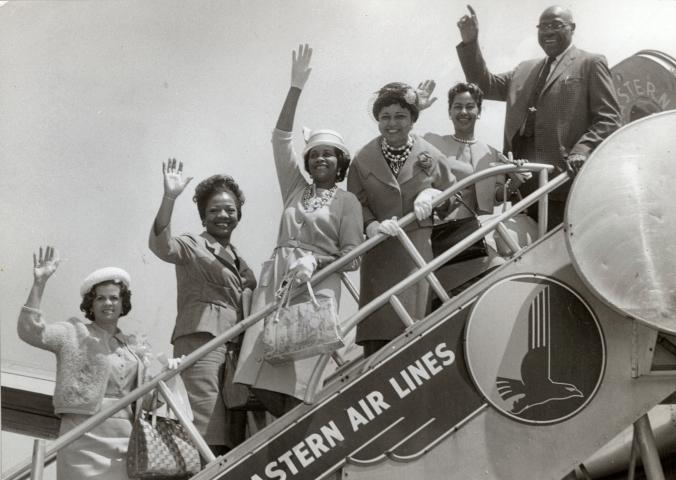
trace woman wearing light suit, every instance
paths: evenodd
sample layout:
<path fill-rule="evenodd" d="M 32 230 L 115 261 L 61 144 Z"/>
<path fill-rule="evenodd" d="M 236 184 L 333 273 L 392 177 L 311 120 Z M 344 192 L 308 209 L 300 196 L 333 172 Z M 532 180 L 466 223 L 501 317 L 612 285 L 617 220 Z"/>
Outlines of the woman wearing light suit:
<path fill-rule="evenodd" d="M 505 156 L 493 147 L 475 138 L 475 125 L 481 114 L 483 92 L 476 84 L 459 82 L 448 91 L 448 114 L 453 127 L 453 133 L 448 135 L 440 135 L 432 133 L 425 134 L 424 138 L 436 147 L 446 156 L 446 160 L 454 175 L 460 180 L 472 174 L 509 161 Z M 484 179 L 460 191 L 463 203 L 435 227 L 434 244 L 438 233 L 443 237 L 450 232 L 464 232 L 468 234 L 481 226 L 477 215 L 492 215 L 497 201 L 503 201 L 503 186 L 506 180 L 504 174 Z M 454 258 L 448 268 L 442 269 L 439 273 L 439 279 L 448 291 L 453 291 L 478 275 L 502 262 L 494 255 L 490 254 L 483 239 Z M 510 190 L 515 190 L 531 174 L 510 174 L 509 181 Z M 435 85 L 433 81 L 426 81 L 429 96 Z M 522 164 L 524 160 L 516 160 L 515 163 Z"/>

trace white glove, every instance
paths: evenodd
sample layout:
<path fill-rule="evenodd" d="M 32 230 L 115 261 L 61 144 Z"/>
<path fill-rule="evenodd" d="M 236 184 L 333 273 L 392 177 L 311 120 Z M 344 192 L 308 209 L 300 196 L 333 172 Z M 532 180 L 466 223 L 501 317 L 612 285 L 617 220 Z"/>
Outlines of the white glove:
<path fill-rule="evenodd" d="M 317 267 L 318 263 L 314 255 L 308 254 L 294 261 L 290 266 L 289 270 L 294 273 L 297 280 L 302 283 L 309 281 Z"/>
<path fill-rule="evenodd" d="M 184 359 L 185 355 L 180 356 L 182 357 L 176 357 L 168 359 L 167 363 L 166 368 L 170 370 L 174 370 L 178 368 L 178 367 Z"/>
<path fill-rule="evenodd" d="M 433 188 L 427 188 L 420 192 L 417 196 L 414 202 L 414 212 L 418 220 L 422 220 L 429 217 L 432 213 L 432 203 L 435 198 L 442 192 L 438 190 Z"/>
<path fill-rule="evenodd" d="M 379 233 L 383 233 L 390 236 L 397 236 L 399 231 L 401 230 L 401 227 L 398 225 L 396 216 L 391 218 L 392 219 L 385 220 L 381 222 L 378 229 Z"/>
<path fill-rule="evenodd" d="M 368 239 L 372 238 L 378 234 L 380 230 L 380 222 L 376 221 L 373 221 L 367 225 L 366 228 L 366 235 Z"/>
<path fill-rule="evenodd" d="M 184 359 L 185 355 L 180 356 L 182 357 L 167 358 L 166 354 L 162 353 L 157 356 L 158 361 L 163 365 L 165 370 L 173 370 L 178 368 L 178 367 Z"/>

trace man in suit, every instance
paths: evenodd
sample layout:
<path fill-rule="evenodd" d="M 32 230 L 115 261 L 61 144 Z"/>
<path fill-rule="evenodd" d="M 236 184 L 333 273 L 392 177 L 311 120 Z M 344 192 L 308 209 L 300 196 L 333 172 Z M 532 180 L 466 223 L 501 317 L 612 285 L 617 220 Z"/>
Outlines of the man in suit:
<path fill-rule="evenodd" d="M 612 80 L 605 58 L 601 55 L 585 52 L 572 45 L 572 38 L 576 27 L 569 9 L 558 6 L 548 7 L 541 15 L 537 26 L 539 43 L 547 57 L 523 61 L 511 71 L 497 75 L 489 72 L 478 44 L 478 21 L 474 10 L 468 5 L 470 14 L 462 17 L 458 23 L 462 41 L 456 48 L 467 81 L 478 84 L 487 99 L 507 101 L 504 131 L 504 150 L 513 152 L 515 158 L 523 158 L 534 162 L 551 164 L 557 167 L 557 173 L 566 169 L 573 174 L 577 173 L 593 150 L 620 125 L 620 111 Z M 563 221 L 565 201 L 571 186 L 570 181 L 549 195 L 549 230 Z M 522 187 L 522 193 L 527 194 L 538 188 L 536 175 Z M 537 219 L 537 207 L 533 206 L 527 213 Z"/>

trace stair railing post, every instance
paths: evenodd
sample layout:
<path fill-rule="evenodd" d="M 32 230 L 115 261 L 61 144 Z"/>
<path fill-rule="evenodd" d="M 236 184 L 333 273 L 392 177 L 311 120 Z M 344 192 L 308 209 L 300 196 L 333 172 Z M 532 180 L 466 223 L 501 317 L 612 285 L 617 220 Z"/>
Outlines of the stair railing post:
<path fill-rule="evenodd" d="M 542 238 L 547 232 L 548 218 L 548 202 L 549 194 L 544 194 L 538 201 L 538 238 Z M 539 171 L 538 178 L 538 188 L 541 188 L 548 183 L 548 172 L 545 168 Z"/>
<path fill-rule="evenodd" d="M 208 463 L 212 462 L 216 458 L 209 447 L 192 422 L 179 407 L 174 397 L 169 388 L 163 380 L 158 383 L 158 388 L 160 391 L 168 406 L 175 415 L 186 431 L 195 445 L 198 449 L 203 457 Z"/>
<path fill-rule="evenodd" d="M 647 414 L 643 414 L 634 424 L 634 426 L 638 441 L 642 461 L 647 480 L 666 480 L 659 457 L 659 453 L 657 449 L 653 432 Z"/>
<path fill-rule="evenodd" d="M 417 249 L 406 233 L 402 228 L 399 228 L 397 236 L 398 239 L 404 248 L 415 263 L 418 268 L 424 268 L 427 264 L 427 263 Z M 449 300 L 450 298 L 438 279 L 434 273 L 430 272 L 426 277 L 426 279 L 439 298 L 444 302 Z"/>
<path fill-rule="evenodd" d="M 33 456 L 31 470 L 30 480 L 42 480 L 43 476 L 44 467 L 45 461 L 45 441 L 42 439 L 35 439 L 33 446 Z"/>
<path fill-rule="evenodd" d="M 632 443 L 628 473 L 627 480 L 635 480 L 635 473 L 638 456 L 639 451 L 637 434 L 635 426 L 633 428 Z"/>

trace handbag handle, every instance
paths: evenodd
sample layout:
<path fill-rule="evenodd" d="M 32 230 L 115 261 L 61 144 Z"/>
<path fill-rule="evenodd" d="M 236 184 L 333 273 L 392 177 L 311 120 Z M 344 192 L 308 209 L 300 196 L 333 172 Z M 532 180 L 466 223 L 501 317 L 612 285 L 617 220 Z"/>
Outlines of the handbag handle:
<path fill-rule="evenodd" d="M 156 411 L 159 407 L 158 389 L 156 388 L 152 391 L 150 404 L 149 409 L 151 416 L 151 420 L 153 427 L 156 422 Z M 143 401 L 141 400 L 145 397 L 141 396 L 133 403 L 134 415 L 134 420 L 136 421 L 140 418 L 143 409 L 142 406 Z"/>
<path fill-rule="evenodd" d="M 275 293 L 275 296 L 279 299 L 278 304 L 273 317 L 273 322 L 278 323 L 281 310 L 287 307 L 289 303 L 290 299 L 290 293 L 294 278 L 296 274 L 290 273 L 285 275 L 282 281 L 280 286 Z"/>
<path fill-rule="evenodd" d="M 274 323 L 278 323 L 280 311 L 289 306 L 291 295 L 291 291 L 294 285 L 295 273 L 290 273 L 284 277 L 279 288 L 274 295 L 279 298 L 279 302 L 277 306 L 273 320 Z M 312 286 L 310 281 L 305 282 L 312 303 L 315 308 L 319 308 L 319 304 L 317 300 Z"/>
<path fill-rule="evenodd" d="M 512 192 L 511 193 L 516 195 L 518 201 L 522 201 L 523 197 L 519 188 L 510 189 L 512 181 L 512 178 L 507 178 L 503 184 L 503 191 L 502 210 L 504 213 L 507 209 L 506 203 L 507 205 L 508 193 Z"/>
<path fill-rule="evenodd" d="M 312 302 L 315 307 L 315 308 L 319 308 L 319 304 L 315 296 L 313 288 L 309 280 L 308 282 L 305 282 Z"/>

